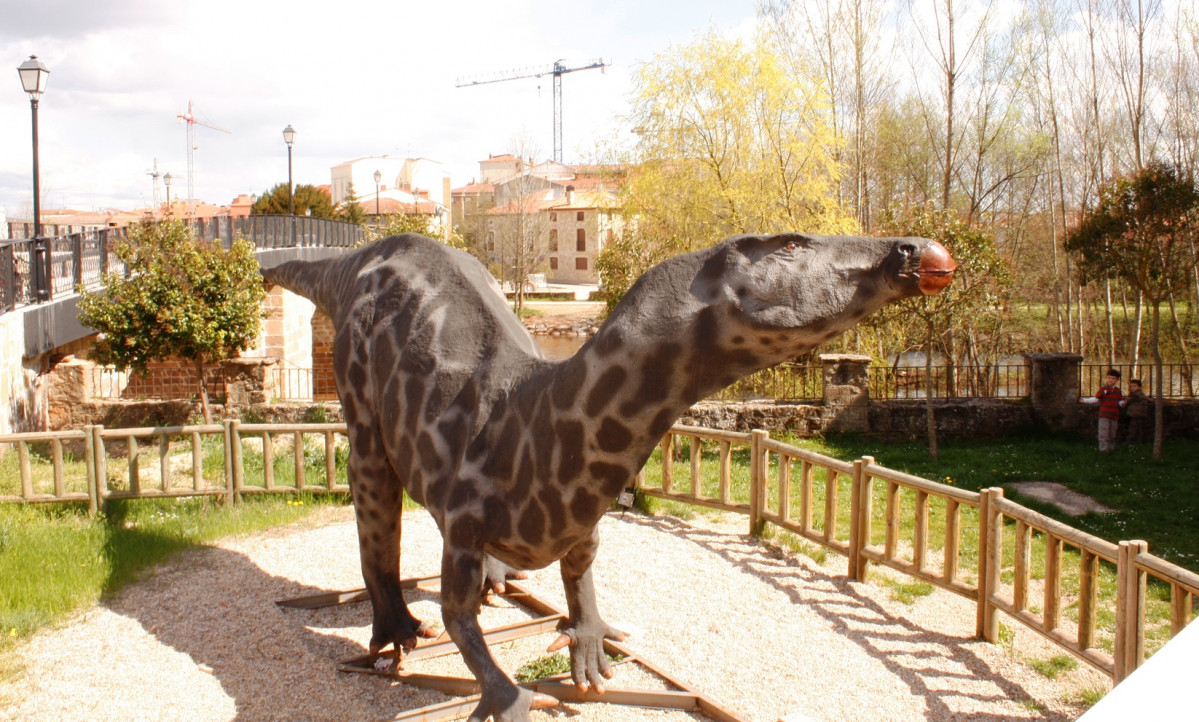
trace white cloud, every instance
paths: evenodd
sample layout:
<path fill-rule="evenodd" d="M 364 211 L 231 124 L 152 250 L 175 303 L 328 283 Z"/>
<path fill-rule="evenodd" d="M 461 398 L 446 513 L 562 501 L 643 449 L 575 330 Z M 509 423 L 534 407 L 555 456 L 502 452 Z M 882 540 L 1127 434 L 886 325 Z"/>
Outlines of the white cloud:
<path fill-rule="evenodd" d="M 420 155 L 446 163 L 456 186 L 468 182 L 487 153 L 502 153 L 516 133 L 528 130 L 546 158 L 552 153 L 552 77 L 455 89 L 456 79 L 555 62 L 582 64 L 599 57 L 612 58 L 613 67 L 569 74 L 562 77 L 564 154 L 568 161 L 613 131 L 614 117 L 622 111 L 634 66 L 710 27 L 743 32 L 753 15 L 753 1 L 644 4 L 629 0 L 553 4 L 528 1 L 435 3 L 355 0 L 340 3 L 207 1 L 167 4 L 133 0 L 54 0 L 4 22 L 0 53 L 14 67 L 35 52 L 52 72 L 39 110 L 43 207 L 131 208 L 150 204 L 152 163 L 173 174 L 172 195 L 186 189 L 186 133 L 175 117 L 192 100 L 204 118 L 233 132 L 227 135 L 199 126 L 195 154 L 196 195 L 223 204 L 242 192 L 259 193 L 286 178 L 286 150 L 280 131 L 289 123 L 297 129 L 294 159 L 296 182 L 327 184 L 331 165 L 365 155 Z M 29 103 L 14 73 L 0 87 L 0 206 L 11 215 L 28 206 L 30 174 Z"/>

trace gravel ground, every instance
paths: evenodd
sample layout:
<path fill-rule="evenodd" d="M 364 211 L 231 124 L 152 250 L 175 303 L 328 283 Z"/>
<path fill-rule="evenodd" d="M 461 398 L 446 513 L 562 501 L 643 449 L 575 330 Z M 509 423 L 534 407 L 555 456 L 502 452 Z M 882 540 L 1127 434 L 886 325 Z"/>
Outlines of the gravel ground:
<path fill-rule="evenodd" d="M 1069 704 L 1080 689 L 1107 688 L 1107 679 L 1083 665 L 1051 682 L 1020 660 L 1061 654 L 1035 634 L 1018 629 L 1008 649 L 973 640 L 974 608 L 970 602 L 940 590 L 909 605 L 892 600 L 884 586 L 847 581 L 844 558 L 830 554 L 825 564 L 770 547 L 745 534 L 743 517 L 701 518 L 689 521 L 612 513 L 600 523 L 603 541 L 595 569 L 601 609 L 611 624 L 631 632 L 628 646 L 734 713 L 750 721 L 865 720 L 1072 720 L 1084 710 Z M 369 637 L 369 604 L 355 604 L 321 610 L 280 610 L 274 600 L 362 586 L 352 511 L 336 508 L 301 523 L 187 553 L 59 629 L 38 634 L 17 651 L 23 673 L 0 689 L 0 718 L 26 720 L 375 720 L 451 698 L 375 676 L 338 673 L 336 662 L 362 654 Z M 441 540 L 428 515 L 418 511 L 405 516 L 403 565 L 405 577 L 436 574 Z M 699 714 L 573 703 L 532 714 L 535 720 L 696 720 Z M 508 672 L 539 655 L 553 635 L 497 646 L 497 657 Z M 541 598 L 564 608 L 556 566 L 534 573 L 525 585 Z M 659 680 L 631 664 L 619 666 L 612 688 L 668 688 Z M 410 663 L 412 671 L 466 674 L 457 657 Z M 413 614 L 428 621 L 440 619 L 434 595 L 419 593 L 412 597 Z M 523 615 L 515 608 L 484 608 L 484 627 L 507 623 Z"/>

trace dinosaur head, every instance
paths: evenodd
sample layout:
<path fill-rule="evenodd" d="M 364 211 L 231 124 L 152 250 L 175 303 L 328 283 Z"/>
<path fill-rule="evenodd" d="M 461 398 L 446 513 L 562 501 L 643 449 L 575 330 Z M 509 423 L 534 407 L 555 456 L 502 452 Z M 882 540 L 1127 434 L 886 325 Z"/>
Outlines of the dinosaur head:
<path fill-rule="evenodd" d="M 744 330 L 776 347 L 785 354 L 802 352 L 845 330 L 882 306 L 901 299 L 939 292 L 951 282 L 956 264 L 941 244 L 925 238 L 888 238 L 825 236 L 789 233 L 769 236 L 736 236 L 708 250 L 691 282 L 691 296 L 702 304 L 727 311 L 724 316 L 742 329 L 722 329 L 744 337 Z"/>

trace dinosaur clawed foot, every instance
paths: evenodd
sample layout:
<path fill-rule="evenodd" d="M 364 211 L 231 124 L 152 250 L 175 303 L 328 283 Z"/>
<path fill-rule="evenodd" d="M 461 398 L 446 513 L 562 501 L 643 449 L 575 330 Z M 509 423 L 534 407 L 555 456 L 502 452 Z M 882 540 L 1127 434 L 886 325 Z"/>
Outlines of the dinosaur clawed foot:
<path fill-rule="evenodd" d="M 479 703 L 470 716 L 467 722 L 483 722 L 489 718 L 493 719 L 497 722 L 527 722 L 531 709 L 542 709 L 555 706 L 560 702 L 556 699 L 546 695 L 533 693 L 528 690 L 513 686 L 505 688 L 498 693 L 485 690 Z"/>
<path fill-rule="evenodd" d="M 490 603 L 490 593 L 503 594 L 506 590 L 506 581 L 527 579 L 527 573 L 510 566 L 490 555 L 486 555 L 484 559 L 484 580 L 482 592 L 484 603 Z"/>
<path fill-rule="evenodd" d="M 605 691 L 603 679 L 610 679 L 615 675 L 604 649 L 604 639 L 620 641 L 625 637 L 624 633 L 602 623 L 582 626 L 575 628 L 567 628 L 548 646 L 547 651 L 553 652 L 568 646 L 570 650 L 572 678 L 579 692 L 584 695 L 591 687 L 601 696 Z"/>

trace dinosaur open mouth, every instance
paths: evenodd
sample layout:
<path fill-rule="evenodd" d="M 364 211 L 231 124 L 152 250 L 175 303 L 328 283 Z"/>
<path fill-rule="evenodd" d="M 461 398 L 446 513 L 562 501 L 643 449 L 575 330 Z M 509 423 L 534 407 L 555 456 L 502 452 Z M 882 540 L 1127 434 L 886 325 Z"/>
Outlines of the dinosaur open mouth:
<path fill-rule="evenodd" d="M 956 268 L 956 264 L 945 248 L 936 241 L 930 241 L 921 255 L 921 263 L 917 273 L 919 277 L 918 288 L 925 295 L 935 294 L 945 288 L 952 280 Z"/>

